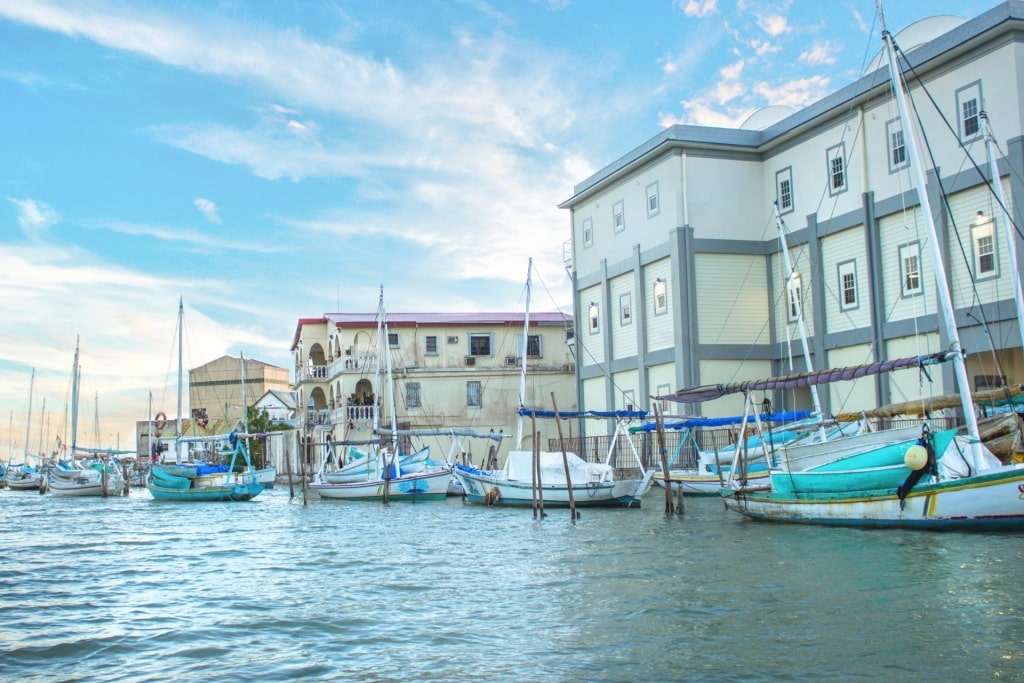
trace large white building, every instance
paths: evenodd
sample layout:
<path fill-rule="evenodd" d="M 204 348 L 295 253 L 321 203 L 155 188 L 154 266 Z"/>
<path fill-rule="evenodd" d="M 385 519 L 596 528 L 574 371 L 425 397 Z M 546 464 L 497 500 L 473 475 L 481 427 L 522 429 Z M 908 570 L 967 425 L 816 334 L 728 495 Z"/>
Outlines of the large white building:
<path fill-rule="evenodd" d="M 936 288 L 908 158 L 884 60 L 875 59 L 860 79 L 801 111 L 771 107 L 753 116 L 740 130 L 678 125 L 667 128 L 578 185 L 562 207 L 571 211 L 580 410 L 651 408 L 650 398 L 690 386 L 775 376 L 807 368 L 795 314 L 802 308 L 814 370 L 917 355 L 946 348 L 948 337 L 936 312 Z M 1004 237 L 999 206 L 991 190 L 983 135 L 984 113 L 994 129 L 1000 179 L 1014 222 L 1024 225 L 1016 198 L 1024 195 L 1024 4 L 1013 0 L 969 21 L 948 17 L 926 19 L 895 35 L 915 72 L 907 76 L 928 144 L 924 163 L 961 335 L 974 388 L 1024 380 L 1024 370 L 1009 253 L 1020 250 L 1020 240 Z M 880 404 L 952 392 L 952 368 L 933 369 L 931 384 L 913 370 L 829 385 L 820 391 L 824 412 L 866 409 Z M 788 240 L 800 308 L 793 305 L 773 210 L 777 202 Z M 729 415 L 743 411 L 737 395 L 694 407 L 705 415 Z M 794 396 L 770 395 L 778 408 L 811 408 L 809 391 Z"/>

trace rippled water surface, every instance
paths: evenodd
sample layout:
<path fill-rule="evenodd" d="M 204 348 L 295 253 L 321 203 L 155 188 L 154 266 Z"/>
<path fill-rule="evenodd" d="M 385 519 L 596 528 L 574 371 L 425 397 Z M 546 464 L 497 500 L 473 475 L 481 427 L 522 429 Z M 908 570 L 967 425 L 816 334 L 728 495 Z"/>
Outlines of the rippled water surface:
<path fill-rule="evenodd" d="M 0 490 L 0 679 L 23 681 L 327 681 L 619 681 L 1024 680 L 1024 536 L 833 529 L 746 522 L 713 499 L 689 498 L 683 516 L 665 516 L 661 489 L 649 493 L 641 510 L 588 510 L 573 524 L 567 511 L 554 510 L 540 523 L 528 511 L 470 507 L 459 501 L 387 505 L 311 500 L 304 506 L 279 487 L 248 503 L 185 504 L 153 501 L 145 490 L 115 499 L 73 499 Z"/>

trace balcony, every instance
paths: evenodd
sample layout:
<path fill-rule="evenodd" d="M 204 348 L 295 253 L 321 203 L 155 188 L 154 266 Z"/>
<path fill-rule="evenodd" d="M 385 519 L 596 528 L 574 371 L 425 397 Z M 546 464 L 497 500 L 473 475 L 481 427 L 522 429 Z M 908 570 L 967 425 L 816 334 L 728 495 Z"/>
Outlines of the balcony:
<path fill-rule="evenodd" d="M 302 381 L 325 381 L 328 377 L 328 365 L 310 365 L 305 368 L 305 371 L 302 375 Z"/>

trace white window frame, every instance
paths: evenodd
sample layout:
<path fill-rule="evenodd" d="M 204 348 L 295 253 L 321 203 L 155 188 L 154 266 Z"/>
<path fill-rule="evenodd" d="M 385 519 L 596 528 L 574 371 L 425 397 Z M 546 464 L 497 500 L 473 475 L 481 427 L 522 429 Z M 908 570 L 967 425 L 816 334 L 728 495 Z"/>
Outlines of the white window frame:
<path fill-rule="evenodd" d="M 672 393 L 671 384 L 658 384 L 655 396 L 667 396 Z M 669 407 L 669 400 L 661 400 L 661 408 L 663 413 L 668 411 Z"/>
<path fill-rule="evenodd" d="M 978 216 L 971 226 L 972 259 L 973 263 L 975 280 L 983 280 L 998 277 L 999 273 L 998 250 L 997 237 L 992 219 L 978 212 Z M 990 268 L 983 269 L 986 257 L 990 262 Z"/>
<path fill-rule="evenodd" d="M 851 258 L 851 260 L 840 262 L 837 266 L 839 301 L 839 307 L 841 311 L 847 311 L 859 308 L 859 299 L 858 282 L 856 260 Z M 852 294 L 851 301 L 847 301 L 847 292 Z M 849 282 L 850 286 L 846 286 Z"/>
<path fill-rule="evenodd" d="M 659 186 L 658 181 L 654 181 L 646 186 L 646 197 L 647 217 L 652 218 L 656 216 L 660 213 L 660 207 Z"/>
<path fill-rule="evenodd" d="M 967 142 L 982 138 L 983 134 L 980 118 L 980 114 L 982 110 L 982 101 L 981 84 L 980 79 L 961 88 L 956 91 L 956 98 L 958 129 L 962 142 Z"/>
<path fill-rule="evenodd" d="M 898 118 L 886 122 L 886 143 L 888 166 L 891 173 L 907 168 L 909 165 L 909 159 L 907 153 L 905 134 L 901 123 Z"/>
<path fill-rule="evenodd" d="M 620 312 L 620 326 L 627 326 L 632 324 L 632 300 L 631 293 L 627 292 L 619 296 Z"/>
<path fill-rule="evenodd" d="M 785 214 L 794 211 L 795 207 L 795 200 L 792 173 L 792 167 L 788 167 L 776 172 L 776 200 L 778 208 L 780 214 Z"/>
<path fill-rule="evenodd" d="M 591 217 L 588 217 L 583 220 L 582 225 L 583 245 L 585 249 L 593 246 L 594 242 L 593 221 Z"/>
<path fill-rule="evenodd" d="M 439 341 L 437 335 L 426 335 L 424 338 L 424 355 L 433 356 L 439 355 Z"/>
<path fill-rule="evenodd" d="M 598 334 L 600 331 L 599 306 L 596 302 L 590 302 L 588 309 L 588 327 L 590 335 Z"/>
<path fill-rule="evenodd" d="M 493 356 L 494 350 L 493 339 L 493 335 L 489 333 L 468 333 L 468 356 L 481 357 L 489 357 Z M 474 340 L 478 340 L 486 338 L 487 342 L 487 353 L 474 352 Z"/>
<path fill-rule="evenodd" d="M 845 142 L 827 149 L 827 169 L 829 180 L 829 196 L 836 196 L 844 192 L 848 189 L 847 184 L 847 175 L 845 148 Z"/>
<path fill-rule="evenodd" d="M 620 200 L 613 204 L 612 213 L 612 217 L 613 233 L 620 233 L 625 231 L 624 208 L 624 202 Z"/>
<path fill-rule="evenodd" d="M 622 410 L 632 411 L 637 409 L 636 408 L 635 390 L 631 389 L 623 390 L 622 395 L 622 402 L 623 400 Z"/>
<path fill-rule="evenodd" d="M 788 302 L 788 318 L 790 322 L 797 321 L 800 316 L 802 304 L 802 281 L 801 274 L 797 271 L 793 271 L 787 280 L 786 285 L 786 299 Z"/>
<path fill-rule="evenodd" d="M 466 404 L 467 408 L 482 408 L 482 394 L 483 386 L 481 381 L 473 380 L 466 383 L 467 392 L 466 397 Z"/>
<path fill-rule="evenodd" d="M 659 277 L 655 279 L 652 286 L 653 296 L 653 305 L 654 315 L 657 316 L 667 313 L 668 308 L 667 301 L 667 281 Z"/>
<path fill-rule="evenodd" d="M 922 295 L 923 291 L 923 280 L 920 241 L 914 241 L 898 246 L 901 297 L 906 298 Z"/>

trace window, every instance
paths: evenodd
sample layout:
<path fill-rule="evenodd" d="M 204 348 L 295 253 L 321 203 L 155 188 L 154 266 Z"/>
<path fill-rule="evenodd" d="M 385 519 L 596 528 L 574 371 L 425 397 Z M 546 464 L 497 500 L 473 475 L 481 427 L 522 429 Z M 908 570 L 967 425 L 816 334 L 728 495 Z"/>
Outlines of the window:
<path fill-rule="evenodd" d="M 420 384 L 417 382 L 411 382 L 405 384 L 405 404 L 407 409 L 414 408 L 418 408 L 421 406 L 420 391 Z"/>
<path fill-rule="evenodd" d="M 975 275 L 977 279 L 995 276 L 997 271 L 995 235 L 991 218 L 984 216 L 983 212 L 979 211 L 975 222 L 971 227 Z"/>
<path fill-rule="evenodd" d="M 658 192 L 658 182 L 650 183 L 646 188 L 647 208 L 647 214 L 648 218 L 656 216 L 660 210 L 660 206 Z"/>
<path fill-rule="evenodd" d="M 599 332 L 599 311 L 598 306 L 595 302 L 591 302 L 588 310 L 589 328 L 590 334 L 595 334 Z"/>
<path fill-rule="evenodd" d="M 793 211 L 794 207 L 792 172 L 792 168 L 786 168 L 776 173 L 776 199 L 780 213 L 787 213 Z"/>
<path fill-rule="evenodd" d="M 469 334 L 469 355 L 474 356 L 491 356 L 491 334 Z"/>
<path fill-rule="evenodd" d="M 967 141 L 980 136 L 981 132 L 980 120 L 981 102 L 981 86 L 979 80 L 956 91 L 958 123 L 962 141 Z"/>
<path fill-rule="evenodd" d="M 892 120 L 887 123 L 887 135 L 889 147 L 889 167 L 891 172 L 901 169 L 907 166 L 906 150 L 903 130 L 898 120 Z"/>
<path fill-rule="evenodd" d="M 447 343 L 450 344 L 458 344 L 459 338 L 458 336 L 447 336 Z"/>
<path fill-rule="evenodd" d="M 844 311 L 854 309 L 858 307 L 856 262 L 852 260 L 838 264 L 839 296 L 839 309 Z"/>
<path fill-rule="evenodd" d="M 799 272 L 792 272 L 790 282 L 787 282 L 787 288 L 789 304 L 789 318 L 791 322 L 799 319 L 801 311 L 802 295 L 802 289 L 801 276 Z"/>
<path fill-rule="evenodd" d="M 594 241 L 593 227 L 592 218 L 586 218 L 583 222 L 583 243 L 585 248 L 593 245 Z"/>
<path fill-rule="evenodd" d="M 399 348 L 399 338 L 398 333 L 392 333 L 388 332 L 388 344 L 389 348 L 394 349 Z"/>
<path fill-rule="evenodd" d="M 622 391 L 623 410 L 630 411 L 635 410 L 635 391 L 631 389 Z"/>
<path fill-rule="evenodd" d="M 654 301 L 654 315 L 660 315 L 667 312 L 667 284 L 662 278 L 655 278 L 653 289 Z"/>
<path fill-rule="evenodd" d="M 438 337 L 434 335 L 425 336 L 425 354 L 430 355 L 438 355 Z"/>
<path fill-rule="evenodd" d="M 527 358 L 542 358 L 542 342 L 541 335 L 537 334 L 530 334 L 527 338 Z M 522 334 L 518 334 L 516 338 L 516 356 L 522 358 L 522 342 L 523 338 Z"/>
<path fill-rule="evenodd" d="M 612 211 L 613 215 L 613 229 L 615 233 L 619 233 L 625 231 L 624 212 L 624 204 L 621 200 L 614 203 Z"/>
<path fill-rule="evenodd" d="M 846 191 L 847 187 L 845 160 L 845 145 L 843 143 L 827 150 L 827 158 L 829 178 L 829 192 L 830 196 L 834 196 Z"/>
<path fill-rule="evenodd" d="M 672 393 L 670 384 L 658 384 L 656 392 L 656 396 L 667 396 Z M 661 409 L 663 413 L 668 410 L 669 406 L 669 400 L 661 400 Z"/>
<path fill-rule="evenodd" d="M 482 383 L 479 381 L 469 381 L 467 384 L 467 407 L 482 407 Z"/>
<path fill-rule="evenodd" d="M 907 297 L 922 293 L 920 254 L 920 245 L 918 241 L 899 246 L 901 286 L 902 296 Z"/>
<path fill-rule="evenodd" d="M 620 296 L 620 325 L 625 326 L 630 325 L 632 320 L 631 311 L 631 293 L 625 293 Z"/>

